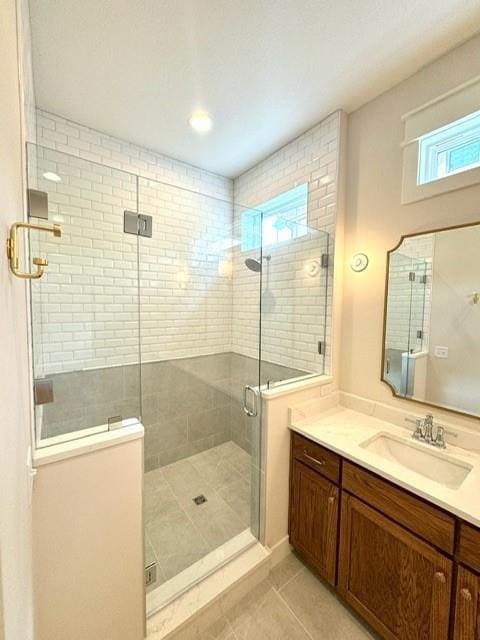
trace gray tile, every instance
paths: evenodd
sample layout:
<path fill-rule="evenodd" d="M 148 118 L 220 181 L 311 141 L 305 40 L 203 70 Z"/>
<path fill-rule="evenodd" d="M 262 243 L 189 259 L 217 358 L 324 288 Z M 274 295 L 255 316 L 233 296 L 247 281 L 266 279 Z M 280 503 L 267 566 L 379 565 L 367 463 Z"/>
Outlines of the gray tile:
<path fill-rule="evenodd" d="M 175 417 L 159 414 L 155 418 L 159 421 L 155 423 L 145 423 L 145 447 L 151 456 L 168 450 L 175 449 L 188 444 L 188 433 L 187 420 L 186 416 Z"/>
<path fill-rule="evenodd" d="M 251 518 L 251 493 L 250 484 L 245 478 L 227 485 L 224 485 L 218 488 L 218 493 L 232 509 L 241 520 L 245 526 L 249 526 Z"/>
<path fill-rule="evenodd" d="M 171 488 L 162 476 L 157 477 L 157 472 L 162 470 L 156 469 L 145 474 L 144 499 L 144 513 L 145 523 L 148 524 L 154 520 L 159 520 L 163 518 L 167 518 L 182 510 Z M 152 474 L 156 475 L 153 479 L 148 477 L 153 475 Z"/>
<path fill-rule="evenodd" d="M 184 552 L 162 557 L 158 560 L 163 576 L 164 574 L 166 580 L 169 580 L 200 560 L 209 552 L 203 547 L 199 550 L 193 550 L 189 552 Z M 194 549 L 193 544 L 191 549 Z"/>
<path fill-rule="evenodd" d="M 225 612 L 225 615 L 233 629 L 234 630 L 243 625 L 248 621 L 251 616 L 252 611 L 257 607 L 262 607 L 265 599 L 272 590 L 272 586 L 268 578 L 257 585 L 243 598 L 232 607 Z"/>
<path fill-rule="evenodd" d="M 194 441 L 224 430 L 225 426 L 228 425 L 229 417 L 229 407 L 220 407 L 204 411 L 199 411 L 195 413 L 189 414 L 189 440 Z"/>
<path fill-rule="evenodd" d="M 169 579 L 201 558 L 206 554 L 247 528 L 250 522 L 250 478 L 241 475 L 237 468 L 241 468 L 248 456 L 238 445 L 229 441 L 187 458 L 145 473 L 144 486 L 144 504 L 147 539 L 161 569 L 163 579 Z M 191 499 L 200 494 L 207 496 L 207 503 L 197 506 Z M 220 494 L 221 489 L 227 499 Z"/>
<path fill-rule="evenodd" d="M 281 590 L 286 584 L 301 572 L 305 570 L 305 566 L 297 556 L 291 553 L 282 561 L 273 568 L 269 577 L 273 585 L 277 590 Z"/>
<path fill-rule="evenodd" d="M 350 612 L 331 589 L 326 586 L 310 571 L 306 570 L 301 572 L 280 591 L 281 598 L 285 601 L 309 632 L 314 640 L 371 640 L 376 637 L 369 631 L 359 619 Z"/>
<path fill-rule="evenodd" d="M 187 554 L 193 551 L 203 554 L 207 553 L 209 549 L 207 544 L 196 527 L 191 522 L 184 512 L 180 511 L 167 517 L 160 516 L 147 523 L 146 528 L 147 534 L 154 550 L 156 557 L 163 562 L 164 558 L 171 556 L 182 554 Z"/>
<path fill-rule="evenodd" d="M 152 546 L 148 539 L 147 535 L 145 538 L 145 565 L 146 567 L 156 562 L 156 557 Z"/>
<path fill-rule="evenodd" d="M 145 452 L 144 465 L 144 470 L 145 472 L 149 472 L 159 467 L 160 467 L 159 455 L 149 456 L 147 458 L 147 454 Z"/>
<path fill-rule="evenodd" d="M 225 485 L 231 484 L 233 482 L 240 481 L 242 477 L 229 458 L 222 458 L 215 463 L 207 462 L 203 463 L 199 462 L 192 462 L 192 464 L 201 476 L 203 478 L 211 485 L 217 489 Z"/>
<path fill-rule="evenodd" d="M 198 636 L 199 640 L 231 640 L 233 637 L 233 633 L 232 629 L 228 620 L 225 616 L 222 616 L 206 630 Z"/>
<path fill-rule="evenodd" d="M 250 479 L 245 477 L 241 477 L 238 479 L 231 483 L 218 487 L 218 491 L 221 497 L 231 506 L 243 501 L 244 502 L 250 503 L 251 495 Z"/>
<path fill-rule="evenodd" d="M 292 640 L 311 640 L 309 635 L 290 611 L 274 590 L 270 589 L 260 602 L 251 604 L 247 607 L 242 621 L 238 626 L 234 626 L 234 636 L 239 640 Z"/>
<path fill-rule="evenodd" d="M 194 467 L 188 459 L 176 462 L 163 468 L 164 475 L 174 494 L 177 498 L 183 500 L 193 498 L 202 493 L 207 493 L 211 487 L 209 483 Z"/>
<path fill-rule="evenodd" d="M 251 466 L 252 462 L 252 457 L 248 452 L 244 450 L 239 447 L 240 451 L 236 452 L 229 459 L 230 462 L 235 470 L 239 472 L 241 476 L 245 476 L 249 477 L 252 472 Z"/>
<path fill-rule="evenodd" d="M 237 535 L 245 529 L 244 523 L 230 507 L 224 503 L 224 507 L 220 509 L 209 511 L 201 508 L 209 504 L 204 505 L 197 506 L 198 512 L 191 516 L 193 523 L 201 533 L 206 541 L 211 550 L 216 548 Z"/>

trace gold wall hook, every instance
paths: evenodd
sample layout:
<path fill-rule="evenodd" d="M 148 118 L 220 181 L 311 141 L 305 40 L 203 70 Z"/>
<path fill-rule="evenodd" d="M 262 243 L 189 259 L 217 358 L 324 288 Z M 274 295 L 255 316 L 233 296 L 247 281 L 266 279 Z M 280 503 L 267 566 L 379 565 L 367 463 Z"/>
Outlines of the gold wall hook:
<path fill-rule="evenodd" d="M 12 225 L 10 229 L 9 236 L 7 240 L 7 255 L 12 273 L 19 278 L 28 279 L 36 279 L 41 278 L 44 273 L 45 268 L 48 264 L 48 259 L 41 257 L 33 257 L 33 263 L 36 267 L 36 271 L 32 272 L 23 272 L 19 271 L 19 245 L 18 230 L 23 228 L 51 233 L 56 237 L 61 237 L 62 233 L 61 226 L 56 224 L 52 225 L 40 225 L 21 222 L 17 222 Z"/>

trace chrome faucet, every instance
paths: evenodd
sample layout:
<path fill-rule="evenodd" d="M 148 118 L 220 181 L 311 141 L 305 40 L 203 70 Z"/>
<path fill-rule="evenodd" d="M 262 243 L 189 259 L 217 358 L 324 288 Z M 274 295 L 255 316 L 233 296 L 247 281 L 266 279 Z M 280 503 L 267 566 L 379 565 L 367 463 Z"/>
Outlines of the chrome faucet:
<path fill-rule="evenodd" d="M 405 418 L 406 422 L 411 422 L 415 424 L 415 429 L 411 436 L 417 440 L 423 441 L 427 444 L 440 448 L 446 448 L 446 445 L 444 437 L 445 429 L 442 425 L 436 425 L 432 414 L 428 413 L 423 419 L 415 419 Z"/>

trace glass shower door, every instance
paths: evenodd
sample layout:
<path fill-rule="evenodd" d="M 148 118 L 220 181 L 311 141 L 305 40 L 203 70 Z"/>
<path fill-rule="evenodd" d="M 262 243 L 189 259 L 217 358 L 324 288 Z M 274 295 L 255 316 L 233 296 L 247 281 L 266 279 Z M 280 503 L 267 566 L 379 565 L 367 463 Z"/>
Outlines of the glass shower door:
<path fill-rule="evenodd" d="M 36 439 L 37 446 L 41 447 L 121 426 L 126 419 L 140 417 L 139 329 L 138 312 L 138 237 L 124 233 L 124 210 L 137 208 L 137 177 L 130 174 L 51 149 L 29 144 L 28 156 L 29 222 L 50 227 L 54 224 L 61 226 L 61 237 L 42 231 L 31 231 L 28 248 L 31 258 L 39 257 L 48 259 L 44 274 L 39 280 L 30 280 Z"/>
<path fill-rule="evenodd" d="M 241 209 L 230 202 L 152 180 L 139 178 L 139 213 L 151 217 L 151 237 L 140 237 L 140 314 L 141 324 L 142 418 L 145 428 L 145 540 L 148 586 L 147 609 L 151 611 L 219 566 L 247 545 L 254 543 L 259 534 L 260 406 L 258 394 L 260 382 L 259 336 L 261 276 L 246 269 L 241 250 Z M 246 391 L 249 416 L 244 409 L 245 385 L 251 386 Z"/>

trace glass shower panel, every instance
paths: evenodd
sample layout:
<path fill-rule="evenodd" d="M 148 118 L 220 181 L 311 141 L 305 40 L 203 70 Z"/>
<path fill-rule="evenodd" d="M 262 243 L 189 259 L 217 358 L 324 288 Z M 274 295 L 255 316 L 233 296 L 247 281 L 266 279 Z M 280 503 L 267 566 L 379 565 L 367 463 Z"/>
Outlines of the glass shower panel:
<path fill-rule="evenodd" d="M 417 353 L 422 351 L 425 339 L 424 323 L 425 309 L 425 301 L 427 277 L 427 265 L 425 261 L 420 260 L 413 258 L 411 266 L 411 294 L 410 311 L 409 334 L 409 353 Z"/>
<path fill-rule="evenodd" d="M 385 363 L 384 368 L 386 380 L 393 386 L 397 394 L 407 396 L 413 395 L 413 388 L 415 372 L 418 368 L 416 354 L 421 353 L 424 348 L 426 338 L 424 325 L 427 272 L 427 263 L 412 256 L 402 254 L 397 251 L 390 254 L 389 275 L 389 291 L 387 313 L 388 322 L 386 327 L 385 346 Z"/>
<path fill-rule="evenodd" d="M 387 313 L 388 322 L 386 327 L 385 346 L 385 363 L 384 368 L 386 380 L 392 385 L 398 394 L 405 395 L 406 391 L 406 359 L 410 346 L 410 313 L 412 281 L 409 274 L 412 266 L 412 258 L 394 251 L 390 254 L 389 275 L 389 291 Z"/>
<path fill-rule="evenodd" d="M 408 353 L 403 355 L 404 365 L 404 389 L 406 397 L 414 397 L 424 387 L 426 372 L 427 354 L 425 350 L 427 339 L 425 328 L 425 307 L 427 276 L 427 262 L 412 257 L 409 275 L 411 287 L 410 291 L 409 336 Z"/>
<path fill-rule="evenodd" d="M 255 274 L 249 296 L 238 304 L 237 275 L 251 272 L 239 264 L 241 235 L 235 231 L 241 209 L 226 201 L 156 181 L 139 178 L 139 213 L 152 217 L 152 237 L 140 237 L 140 300 L 142 371 L 142 420 L 145 427 L 145 495 L 146 567 L 155 567 L 151 588 L 169 598 L 172 578 L 198 581 L 229 553 L 216 551 L 238 539 L 253 540 L 252 532 L 258 534 L 258 506 L 259 481 L 252 482 L 252 476 L 260 466 L 257 439 L 260 429 L 253 426 L 259 418 L 259 317 L 261 276 Z M 244 355 L 244 329 L 240 332 L 243 310 L 251 310 L 247 332 L 249 353 Z M 247 412 L 257 414 L 248 417 L 244 409 L 244 391 Z M 201 559 L 201 564 L 183 574 Z"/>
<path fill-rule="evenodd" d="M 280 382 L 308 375 L 325 373 L 326 349 L 326 335 L 329 311 L 327 292 L 330 273 L 329 264 L 329 234 L 294 221 L 277 217 L 274 225 L 282 229 L 283 237 L 263 248 L 262 316 L 261 321 L 262 339 L 262 383 L 271 386 Z"/>
<path fill-rule="evenodd" d="M 34 376 L 35 418 L 37 446 L 43 446 L 120 426 L 123 420 L 140 417 L 139 330 L 138 309 L 138 237 L 124 233 L 124 210 L 137 210 L 137 178 L 133 175 L 51 149 L 28 145 L 28 188 L 48 195 L 48 210 L 31 208 L 30 222 L 61 225 L 62 233 L 60 239 L 44 232 L 30 231 L 29 254 L 48 258 L 48 264 L 41 279 L 31 281 L 31 306 Z"/>

